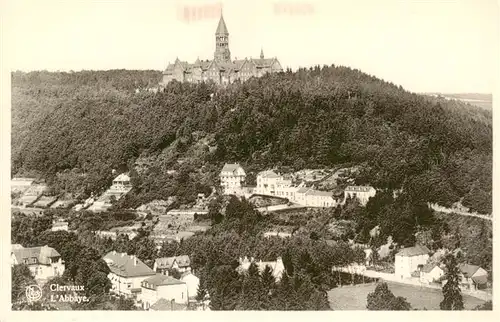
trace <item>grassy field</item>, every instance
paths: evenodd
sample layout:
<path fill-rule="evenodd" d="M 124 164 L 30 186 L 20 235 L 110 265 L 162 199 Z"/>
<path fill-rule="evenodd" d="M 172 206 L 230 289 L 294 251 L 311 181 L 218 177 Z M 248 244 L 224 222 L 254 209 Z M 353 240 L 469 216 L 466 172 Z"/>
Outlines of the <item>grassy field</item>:
<path fill-rule="evenodd" d="M 366 310 L 366 301 L 368 294 L 374 291 L 376 284 L 361 284 L 357 285 L 331 289 L 328 293 L 328 297 L 330 302 L 330 307 L 334 310 Z M 412 306 L 413 309 L 423 310 L 424 308 L 428 310 L 439 310 L 439 305 L 443 298 L 441 290 L 389 282 L 387 282 L 389 288 L 395 296 L 400 296 L 405 297 Z M 463 295 L 465 309 L 470 310 L 483 303 L 484 301 L 467 295 Z"/>

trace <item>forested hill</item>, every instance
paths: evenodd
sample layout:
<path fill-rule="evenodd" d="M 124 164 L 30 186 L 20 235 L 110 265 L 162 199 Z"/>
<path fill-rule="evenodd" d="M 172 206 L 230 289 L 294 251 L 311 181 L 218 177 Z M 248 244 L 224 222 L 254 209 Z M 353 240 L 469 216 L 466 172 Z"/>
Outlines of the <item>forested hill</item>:
<path fill-rule="evenodd" d="M 491 213 L 492 133 L 492 113 L 457 101 L 440 102 L 431 98 L 410 93 L 399 87 L 350 68 L 333 66 L 271 75 L 219 90 L 212 84 L 189 84 L 171 83 L 164 93 L 134 93 L 134 88 L 152 86 L 160 79 L 160 71 L 115 71 L 64 73 L 33 72 L 28 74 L 17 72 L 12 74 L 12 173 L 23 174 L 36 171 L 62 190 L 57 174 L 71 170 L 82 175 L 86 193 L 98 190 L 110 181 L 111 169 L 132 168 L 137 158 L 153 160 L 146 172 L 139 174 L 132 170 L 136 187 L 134 204 L 171 194 L 163 183 L 169 169 L 180 169 L 184 178 L 177 178 L 178 182 L 184 181 L 202 167 L 216 171 L 223 162 L 239 162 L 257 169 L 279 165 L 299 168 L 345 164 L 360 165 L 362 170 L 357 179 L 357 183 L 370 183 L 378 188 L 403 189 L 404 194 L 412 200 L 436 202 L 445 206 L 460 200 L 466 206 L 483 213 Z M 180 166 L 177 161 L 186 155 L 192 158 Z"/>

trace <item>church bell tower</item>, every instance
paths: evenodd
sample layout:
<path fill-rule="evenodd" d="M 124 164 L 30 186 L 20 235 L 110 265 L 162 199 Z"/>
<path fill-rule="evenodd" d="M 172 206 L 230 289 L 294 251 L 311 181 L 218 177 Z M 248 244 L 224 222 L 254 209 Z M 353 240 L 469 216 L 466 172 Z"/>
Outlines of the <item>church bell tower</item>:
<path fill-rule="evenodd" d="M 214 60 L 222 62 L 231 62 L 231 56 L 229 48 L 229 34 L 224 20 L 222 14 L 221 15 L 218 26 L 215 34 L 216 40 L 216 47 L 214 55 Z"/>

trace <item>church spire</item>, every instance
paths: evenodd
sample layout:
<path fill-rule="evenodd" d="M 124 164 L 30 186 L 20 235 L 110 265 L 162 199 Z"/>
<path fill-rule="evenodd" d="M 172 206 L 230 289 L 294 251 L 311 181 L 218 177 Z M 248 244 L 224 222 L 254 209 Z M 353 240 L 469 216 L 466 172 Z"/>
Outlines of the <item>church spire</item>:
<path fill-rule="evenodd" d="M 216 35 L 227 35 L 229 34 L 221 11 L 221 15 L 218 26 L 216 31 Z"/>
<path fill-rule="evenodd" d="M 260 58 L 263 59 L 264 59 L 264 55 L 262 47 L 261 49 Z"/>
<path fill-rule="evenodd" d="M 221 61 L 228 62 L 231 60 L 231 56 L 229 48 L 229 35 L 228 30 L 221 12 L 221 15 L 215 35 L 216 41 L 216 47 L 214 55 L 214 59 L 217 61 Z"/>

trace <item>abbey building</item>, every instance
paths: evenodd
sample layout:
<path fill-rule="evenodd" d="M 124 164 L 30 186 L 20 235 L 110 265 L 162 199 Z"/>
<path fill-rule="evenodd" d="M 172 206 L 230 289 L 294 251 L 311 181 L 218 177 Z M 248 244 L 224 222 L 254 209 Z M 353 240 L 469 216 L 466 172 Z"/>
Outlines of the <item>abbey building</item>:
<path fill-rule="evenodd" d="M 239 80 L 244 81 L 252 77 L 260 77 L 267 73 L 272 73 L 279 72 L 283 70 L 277 58 L 265 58 L 262 50 L 258 59 L 248 58 L 237 60 L 231 60 L 231 53 L 229 49 L 229 33 L 222 15 L 215 34 L 215 50 L 213 60 L 197 60 L 191 64 L 185 61 L 182 61 L 177 58 L 173 64 L 169 64 L 164 72 L 160 86 L 164 86 L 172 80 L 176 80 L 182 82 L 199 82 L 213 80 L 215 83 L 225 85 L 239 79 Z"/>

